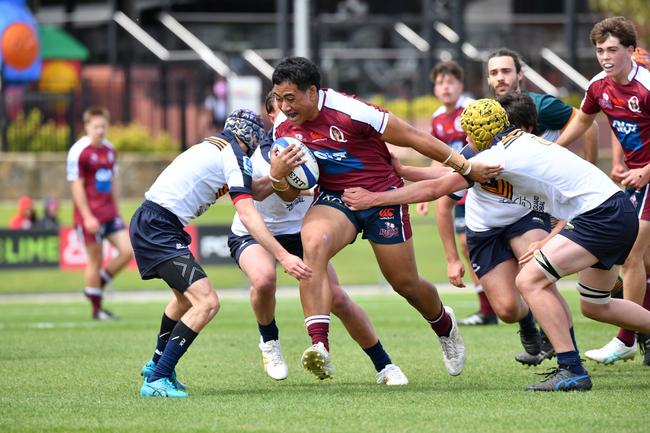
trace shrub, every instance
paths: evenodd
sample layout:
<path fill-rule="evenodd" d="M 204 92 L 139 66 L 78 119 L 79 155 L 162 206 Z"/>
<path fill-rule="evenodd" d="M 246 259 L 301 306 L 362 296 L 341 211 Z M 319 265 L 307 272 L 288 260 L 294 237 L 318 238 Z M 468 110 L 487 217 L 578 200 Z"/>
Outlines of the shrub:
<path fill-rule="evenodd" d="M 27 116 L 21 111 L 14 120 L 10 122 L 7 131 L 7 138 L 9 151 L 18 152 L 67 152 L 70 145 L 70 127 L 66 124 L 57 124 L 52 118 L 44 122 L 42 112 L 34 107 Z M 176 152 L 180 151 L 180 144 L 164 131 L 154 137 L 144 126 L 134 123 L 126 125 L 110 125 L 108 138 L 120 152 L 144 152 L 153 153 Z M 78 136 L 84 135 L 82 130 Z"/>
<path fill-rule="evenodd" d="M 377 95 L 368 100 L 371 103 L 383 107 L 401 118 L 409 120 L 424 119 L 429 118 L 432 114 L 441 104 L 434 96 L 430 95 L 421 96 L 410 100 L 403 98 L 387 100 L 381 95 Z"/>
<path fill-rule="evenodd" d="M 33 108 L 26 117 L 23 112 L 19 112 L 15 120 L 10 123 L 7 129 L 7 138 L 9 151 L 21 152 L 42 151 L 67 151 L 69 143 L 70 131 L 68 124 L 58 125 L 51 119 L 43 123 L 41 111 L 35 108 Z"/>
<path fill-rule="evenodd" d="M 111 125 L 108 134 L 108 138 L 113 144 L 118 152 L 146 152 L 151 153 L 176 151 L 180 151 L 180 144 L 173 139 L 168 133 L 162 132 L 154 136 L 142 125 L 135 123 L 131 123 L 126 125 Z"/>

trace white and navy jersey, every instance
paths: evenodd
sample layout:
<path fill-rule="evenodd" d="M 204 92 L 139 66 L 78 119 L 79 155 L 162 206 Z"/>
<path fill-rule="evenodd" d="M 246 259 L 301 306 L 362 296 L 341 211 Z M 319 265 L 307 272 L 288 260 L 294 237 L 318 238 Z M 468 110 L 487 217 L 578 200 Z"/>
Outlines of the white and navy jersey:
<path fill-rule="evenodd" d="M 504 227 L 513 224 L 532 211 L 532 209 L 520 206 L 519 204 L 505 200 L 497 193 L 486 184 L 486 188 L 476 182 L 473 187 L 469 189 L 465 202 L 465 226 L 474 232 L 484 232 L 495 228 Z"/>
<path fill-rule="evenodd" d="M 465 226 L 473 232 L 484 232 L 493 229 L 507 226 L 519 221 L 522 217 L 531 212 L 531 209 L 526 209 L 515 203 L 505 203 L 500 196 L 493 193 L 493 189 L 487 183 L 485 189 L 478 183 L 471 182 L 469 188 L 460 190 L 449 194 L 449 197 L 457 201 L 465 198 Z M 477 154 L 471 147 L 467 145 L 459 152 L 468 160 L 472 158 Z"/>
<path fill-rule="evenodd" d="M 252 163 L 233 135 L 227 131 L 208 138 L 202 142 L 193 146 L 179 155 L 158 177 L 152 186 L 145 194 L 146 199 L 156 203 L 176 215 L 184 227 L 191 220 L 201 215 L 221 196 L 230 193 L 233 202 L 245 197 L 252 197 L 251 185 Z"/>
<path fill-rule="evenodd" d="M 563 147 L 521 130 L 515 129 L 504 136 L 490 148 L 478 154 L 474 159 L 487 164 L 498 164 L 504 169 L 500 177 L 479 187 L 498 197 L 503 204 L 516 204 L 526 209 L 549 213 L 557 218 L 569 221 L 575 217 L 595 208 L 620 190 L 600 169 Z M 490 218 L 499 218 L 493 214 Z"/>
<path fill-rule="evenodd" d="M 269 230 L 274 236 L 299 233 L 301 229 L 303 219 L 312 201 L 312 197 L 300 195 L 292 202 L 286 202 L 280 198 L 277 194 L 273 193 L 262 201 L 254 201 L 254 205 L 260 214 Z M 255 180 L 268 176 L 270 169 L 270 153 L 273 142 L 272 135 L 267 133 L 267 136 L 253 154 L 251 158 L 253 166 L 252 178 Z M 238 236 L 249 235 L 248 231 L 239 218 L 238 214 L 235 214 L 231 227 L 231 231 Z"/>

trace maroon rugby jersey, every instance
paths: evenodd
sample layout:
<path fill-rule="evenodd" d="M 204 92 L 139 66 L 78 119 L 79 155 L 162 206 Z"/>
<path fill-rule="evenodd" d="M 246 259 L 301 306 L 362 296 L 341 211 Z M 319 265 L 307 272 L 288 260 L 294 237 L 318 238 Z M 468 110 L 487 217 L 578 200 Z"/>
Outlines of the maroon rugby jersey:
<path fill-rule="evenodd" d="M 454 150 L 458 152 L 466 145 L 466 135 L 460 124 L 460 117 L 465 108 L 475 100 L 466 96 L 460 96 L 456 104 L 455 110 L 448 114 L 444 105 L 440 107 L 433 113 L 431 123 L 431 134 L 448 145 Z"/>
<path fill-rule="evenodd" d="M 632 169 L 645 167 L 650 161 L 650 71 L 634 63 L 628 77 L 629 83 L 625 85 L 615 83 L 604 71 L 595 76 L 590 82 L 588 89 L 581 105 L 582 111 L 588 114 L 595 114 L 602 110 L 607 116 L 611 127 L 623 148 L 627 166 Z"/>
<path fill-rule="evenodd" d="M 457 101 L 455 108 L 452 112 L 448 113 L 444 105 L 441 106 L 433 113 L 431 123 L 431 134 L 448 145 L 454 151 L 459 152 L 466 144 L 466 134 L 462 128 L 460 122 L 460 118 L 462 113 L 466 107 L 476 100 L 472 98 L 461 95 Z M 467 193 L 455 204 L 461 205 L 465 203 Z"/>
<path fill-rule="evenodd" d="M 358 186 L 373 191 L 383 191 L 389 188 L 402 186 L 403 182 L 393 169 L 390 162 L 390 155 L 385 142 L 381 138 L 388 121 L 388 111 L 330 89 L 319 89 L 318 115 L 314 120 L 305 122 L 301 125 L 295 125 L 282 113 L 277 117 L 274 129 L 274 138 L 289 136 L 300 140 L 312 150 L 319 163 L 319 187 L 324 190 L 341 191 L 348 187 Z"/>
<path fill-rule="evenodd" d="M 82 178 L 89 207 L 94 217 L 101 223 L 105 223 L 114 219 L 119 215 L 112 193 L 113 183 L 113 178 L 117 168 L 115 160 L 116 155 L 112 145 L 106 139 L 100 147 L 92 146 L 88 137 L 83 137 L 70 148 L 67 159 L 67 180 L 71 182 Z M 74 211 L 74 224 L 83 224 L 83 218 L 75 204 Z"/>

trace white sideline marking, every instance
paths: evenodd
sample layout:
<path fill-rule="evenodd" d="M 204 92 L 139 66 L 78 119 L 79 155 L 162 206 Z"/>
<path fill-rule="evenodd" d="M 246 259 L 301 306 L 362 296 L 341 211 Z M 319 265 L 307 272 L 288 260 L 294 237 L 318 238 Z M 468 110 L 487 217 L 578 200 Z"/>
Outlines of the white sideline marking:
<path fill-rule="evenodd" d="M 0 305 L 23 303 L 47 304 L 52 303 L 88 302 L 82 292 L 73 293 L 51 293 L 29 294 L 0 294 Z M 172 295 L 170 290 L 163 290 L 137 291 L 118 291 L 112 290 L 105 294 L 105 299 L 114 302 L 135 302 L 168 301 Z M 344 290 L 351 295 L 392 295 L 399 297 L 386 283 L 382 285 L 370 285 L 344 286 Z M 219 297 L 223 299 L 248 299 L 250 294 L 248 289 L 234 288 L 221 289 L 217 288 L 216 290 Z M 457 288 L 448 283 L 437 283 L 436 287 L 439 293 L 474 293 L 474 287 Z M 299 294 L 298 286 L 286 286 L 277 288 L 276 297 L 281 298 L 297 298 Z M 561 291 L 568 290 L 575 290 L 575 280 L 567 280 L 559 282 L 558 287 Z"/>

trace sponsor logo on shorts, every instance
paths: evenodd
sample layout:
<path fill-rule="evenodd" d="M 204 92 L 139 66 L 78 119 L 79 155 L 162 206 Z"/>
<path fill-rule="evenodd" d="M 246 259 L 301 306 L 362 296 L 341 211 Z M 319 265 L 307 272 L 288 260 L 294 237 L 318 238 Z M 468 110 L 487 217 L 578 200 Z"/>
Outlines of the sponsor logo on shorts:
<path fill-rule="evenodd" d="M 542 218 L 537 217 L 533 217 L 532 220 L 532 222 L 540 225 L 544 225 L 544 222 Z"/>
<path fill-rule="evenodd" d="M 344 204 L 342 199 L 338 196 L 330 194 L 321 194 L 323 195 L 319 196 L 318 201 L 329 202 L 338 204 L 343 206 Z"/>
<path fill-rule="evenodd" d="M 384 208 L 379 211 L 379 218 L 383 220 L 386 219 L 393 219 L 394 217 L 394 209 L 392 208 Z"/>
<path fill-rule="evenodd" d="M 188 248 L 187 246 L 180 243 L 176 243 L 176 247 L 177 251 L 179 249 L 184 249 Z"/>
<path fill-rule="evenodd" d="M 398 235 L 398 231 L 395 225 L 395 224 L 389 222 L 385 222 L 385 227 L 379 230 L 379 235 L 385 238 L 392 238 L 397 236 Z"/>
<path fill-rule="evenodd" d="M 477 273 L 481 268 L 481 266 L 475 263 L 472 263 L 472 267 L 474 272 Z"/>

